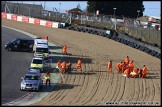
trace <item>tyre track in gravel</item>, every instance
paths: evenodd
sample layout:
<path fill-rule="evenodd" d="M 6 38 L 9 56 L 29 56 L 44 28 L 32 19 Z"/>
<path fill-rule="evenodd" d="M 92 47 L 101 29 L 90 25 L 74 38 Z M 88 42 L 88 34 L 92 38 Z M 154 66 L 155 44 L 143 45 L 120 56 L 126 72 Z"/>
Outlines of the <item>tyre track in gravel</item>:
<path fill-rule="evenodd" d="M 154 99 L 155 95 L 155 92 L 158 92 L 158 89 L 160 89 L 158 84 L 156 84 L 157 82 L 156 83 L 157 79 L 154 79 L 155 78 L 151 77 L 148 79 L 147 78 L 147 82 L 145 78 L 143 81 L 143 86 L 145 81 L 146 87 L 146 91 L 147 89 L 146 94 L 149 94 L 144 97 L 146 98 L 143 98 L 143 101 L 154 101 L 151 99 Z M 148 69 L 148 72 L 147 76 L 149 76 L 149 73 L 153 73 L 149 70 L 151 70 L 151 65 L 153 68 L 153 70 L 157 71 L 154 66 L 151 62 L 149 65 L 150 65 Z M 148 58 L 146 58 L 146 60 L 151 60 Z M 159 69 L 158 66 L 157 69 Z M 154 94 L 152 94 L 153 92 Z M 158 72 L 157 73 L 158 75 Z M 159 75 L 158 76 L 159 78 Z M 157 87 L 159 88 L 156 88 Z"/>
<path fill-rule="evenodd" d="M 69 103 L 69 99 L 70 99 L 72 95 L 71 94 L 67 94 L 69 93 L 71 92 L 67 92 L 67 93 L 66 97 L 60 101 L 64 103 L 61 104 L 66 105 L 70 104 Z M 74 74 L 76 78 L 76 75 L 79 79 L 79 82 L 83 76 L 79 74 L 80 75 L 75 74 L 77 75 Z M 73 91 L 71 93 L 75 92 L 75 94 L 77 94 L 77 90 L 80 90 L 78 89 L 74 90 L 76 89 L 74 89 L 75 87 L 71 90 L 68 91 Z M 84 56 L 83 52 L 82 55 L 83 56 Z M 76 79 L 75 77 L 74 79 Z M 73 75 L 73 74 L 72 73 L 72 75 Z M 75 84 L 75 83 L 74 82 L 74 84 Z M 68 96 L 69 96 L 69 97 L 68 98 Z M 72 100 L 73 100 L 73 99 L 72 98 Z M 58 103 L 59 103 L 59 102 L 58 101 Z"/>
<path fill-rule="evenodd" d="M 92 102 L 97 104 L 98 103 L 97 100 L 99 100 L 98 95 L 101 95 L 97 93 L 100 93 L 101 91 L 99 91 L 99 89 L 98 90 L 96 90 L 96 93 L 95 96 L 93 97 L 92 100 L 87 103 L 88 105 L 91 104 L 90 102 Z M 104 78 L 105 74 L 104 74 L 105 72 L 103 73 L 103 72 L 100 75 L 102 76 L 99 76 L 101 78 L 103 76 Z M 103 50 L 99 50 L 100 52 L 103 52 Z M 106 71 L 106 70 L 100 70 L 100 71 Z M 101 84 L 100 88 L 104 84 Z M 102 66 L 100 65 L 99 69 Z M 99 46 L 96 46 L 96 47 L 99 47 Z M 94 45 L 93 48 L 95 47 Z M 103 92 L 103 89 L 102 92 Z M 88 45 L 89 46 L 89 45 Z M 99 48 L 100 49 L 100 48 Z M 92 51 L 93 52 L 93 51 Z M 106 73 L 107 73 L 107 72 Z M 103 78 L 102 79 L 103 79 Z M 101 80 L 100 80 L 101 81 Z M 101 82 L 102 83 L 102 82 Z M 105 88 L 104 88 L 105 89 Z M 96 98 L 96 99 L 95 99 Z"/>
<path fill-rule="evenodd" d="M 52 92 L 50 98 L 46 97 L 46 101 L 42 101 L 41 105 L 42 104 L 47 105 L 50 101 L 50 104 L 57 105 L 100 105 L 100 102 L 117 101 L 152 101 L 150 100 L 156 101 L 160 101 L 160 83 L 159 79 L 156 79 L 152 77 L 148 79 L 136 78 L 126 78 L 121 75 L 123 74 L 117 74 L 115 66 L 117 61 L 118 62 L 124 59 L 127 55 L 135 62 L 135 66 L 140 68 L 145 64 L 148 68 L 148 70 L 153 69 L 158 75 L 160 78 L 160 60 L 136 49 L 130 47 L 120 43 L 114 41 L 109 39 L 102 39 L 104 38 L 99 36 L 96 42 L 93 38 L 97 37 L 96 35 L 92 35 L 88 36 L 89 34 L 85 37 L 85 42 L 84 38 L 77 36 L 80 41 L 84 41 L 84 45 L 83 44 L 79 45 L 77 39 L 75 42 L 75 37 L 69 44 L 68 40 L 72 34 L 73 33 L 80 35 L 86 35 L 85 33 L 71 31 L 59 30 L 66 33 L 68 39 L 64 40 L 60 37 L 54 38 L 56 39 L 50 40 L 59 45 L 65 43 L 70 46 L 69 51 L 74 55 L 82 56 L 83 58 L 87 56 L 93 60 L 92 64 L 87 63 L 82 65 L 85 67 L 83 68 L 86 72 L 93 71 L 100 71 L 95 74 L 89 75 L 72 75 L 72 77 L 76 81 L 69 81 L 71 77 L 70 75 L 66 75 L 67 83 L 72 85 L 77 84 L 82 84 L 79 88 L 79 86 L 73 88 L 69 90 L 65 89 L 67 91 L 59 90 Z M 113 73 L 101 72 L 102 71 L 107 71 L 106 67 L 108 58 L 114 60 L 113 65 Z M 50 39 L 50 32 L 52 30 L 44 27 L 44 29 L 49 29 L 42 33 L 41 36 L 47 33 L 49 34 Z M 61 100 L 54 99 L 56 95 L 63 98 L 62 102 Z M 114 45 L 105 45 L 109 43 Z M 71 94 L 73 97 L 69 100 Z M 89 39 L 94 40 L 90 42 Z M 103 69 L 99 70 L 99 68 L 100 67 Z M 152 73 L 150 70 L 148 73 Z M 91 38 L 91 36 L 96 36 L 94 37 Z M 40 30 L 42 28 L 39 26 Z"/>
<path fill-rule="evenodd" d="M 53 104 L 59 105 L 63 105 L 60 103 L 58 103 L 62 100 L 63 100 L 67 93 L 70 89 L 66 89 L 66 87 L 64 88 L 67 90 L 61 90 L 61 94 L 59 95 L 57 99 L 56 98 Z M 72 84 L 73 84 L 73 79 L 76 77 L 71 75 L 65 75 L 70 79 L 66 79 L 68 80 L 64 83 L 67 84 L 65 83 Z"/>
<path fill-rule="evenodd" d="M 64 93 L 59 96 L 60 100 L 56 100 L 57 104 L 56 102 L 56 105 L 59 105 L 60 102 L 62 102 L 61 105 L 67 105 L 67 101 L 68 102 L 66 98 L 71 94 L 70 91 L 74 91 L 74 88 L 76 87 L 74 85 L 75 85 L 76 80 L 75 82 L 76 79 L 76 75 L 67 75 L 65 75 L 69 77 L 70 76 L 71 80 L 68 84 L 72 85 L 73 86 L 74 86 L 74 87 L 73 88 L 69 89 L 68 88 L 65 92 L 64 90 Z M 68 93 L 69 93 L 69 94 L 68 95 Z"/>

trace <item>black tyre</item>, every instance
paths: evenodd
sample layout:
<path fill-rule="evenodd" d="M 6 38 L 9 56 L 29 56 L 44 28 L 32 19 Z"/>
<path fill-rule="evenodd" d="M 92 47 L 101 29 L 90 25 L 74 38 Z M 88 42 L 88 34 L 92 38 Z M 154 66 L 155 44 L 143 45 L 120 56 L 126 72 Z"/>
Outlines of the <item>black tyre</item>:
<path fill-rule="evenodd" d="M 8 51 L 12 51 L 13 50 L 9 47 L 8 46 Z"/>

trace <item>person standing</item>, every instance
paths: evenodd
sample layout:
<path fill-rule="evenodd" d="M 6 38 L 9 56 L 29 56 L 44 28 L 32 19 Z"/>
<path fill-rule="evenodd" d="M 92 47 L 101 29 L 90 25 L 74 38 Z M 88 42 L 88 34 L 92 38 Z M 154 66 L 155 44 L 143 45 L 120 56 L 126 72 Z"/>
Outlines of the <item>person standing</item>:
<path fill-rule="evenodd" d="M 139 74 L 139 78 L 142 77 L 142 69 L 139 69 L 138 74 Z"/>
<path fill-rule="evenodd" d="M 46 86 L 49 81 L 49 87 L 51 85 L 50 82 L 50 73 L 48 72 L 45 74 Z"/>
<path fill-rule="evenodd" d="M 70 73 L 72 69 L 72 64 L 70 60 L 69 59 L 69 63 L 67 65 L 67 72 Z"/>
<path fill-rule="evenodd" d="M 130 61 L 129 57 L 128 55 L 125 59 L 126 64 L 128 65 Z"/>
<path fill-rule="evenodd" d="M 121 68 L 123 73 L 124 73 L 124 69 L 125 71 L 127 64 L 126 66 L 126 62 L 124 62 L 123 64 L 122 62 Z"/>
<path fill-rule="evenodd" d="M 57 64 L 57 68 L 60 67 L 61 67 L 61 60 L 59 60 Z"/>
<path fill-rule="evenodd" d="M 124 73 L 129 79 L 130 75 L 130 67 L 127 67 L 125 71 L 124 72 Z"/>
<path fill-rule="evenodd" d="M 121 67 L 121 66 L 123 62 L 122 61 L 118 63 L 117 64 L 116 66 L 118 73 L 120 73 Z"/>
<path fill-rule="evenodd" d="M 132 60 L 128 65 L 130 68 L 130 72 L 132 72 L 134 68 L 134 62 Z"/>
<path fill-rule="evenodd" d="M 65 61 L 61 64 L 61 68 L 63 69 L 61 69 L 62 73 L 65 73 L 66 71 L 66 62 Z"/>
<path fill-rule="evenodd" d="M 66 43 L 63 47 L 62 52 L 63 56 L 65 54 L 67 54 L 67 46 Z"/>
<path fill-rule="evenodd" d="M 145 78 L 147 73 L 147 69 L 145 65 L 144 65 L 142 69 L 142 78 Z"/>
<path fill-rule="evenodd" d="M 76 72 L 78 68 L 80 68 L 82 72 L 82 63 L 80 58 L 78 58 L 77 66 L 76 67 Z"/>
<path fill-rule="evenodd" d="M 111 59 L 108 63 L 108 72 L 112 72 L 112 61 Z"/>

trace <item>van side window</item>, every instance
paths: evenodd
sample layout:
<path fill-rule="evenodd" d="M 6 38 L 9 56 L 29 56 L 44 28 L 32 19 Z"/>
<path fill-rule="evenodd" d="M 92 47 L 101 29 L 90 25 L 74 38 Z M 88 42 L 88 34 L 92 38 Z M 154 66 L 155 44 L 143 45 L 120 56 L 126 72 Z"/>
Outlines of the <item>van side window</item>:
<path fill-rule="evenodd" d="M 18 45 L 20 44 L 20 40 L 17 40 L 13 42 L 13 44 Z"/>

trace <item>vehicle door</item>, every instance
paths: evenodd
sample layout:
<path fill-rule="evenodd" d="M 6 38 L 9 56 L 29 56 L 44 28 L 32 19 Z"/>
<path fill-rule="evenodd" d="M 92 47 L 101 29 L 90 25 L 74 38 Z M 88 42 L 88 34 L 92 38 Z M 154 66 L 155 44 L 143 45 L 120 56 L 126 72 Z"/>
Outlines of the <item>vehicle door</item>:
<path fill-rule="evenodd" d="M 20 40 L 17 40 L 13 41 L 11 46 L 12 50 L 20 50 Z"/>
<path fill-rule="evenodd" d="M 21 50 L 25 50 L 24 51 L 28 50 L 28 47 L 27 40 L 22 40 L 21 43 Z"/>
<path fill-rule="evenodd" d="M 43 63 L 44 68 L 48 68 L 51 67 L 52 63 L 52 59 L 46 59 L 48 60 L 44 60 L 44 65 Z"/>

